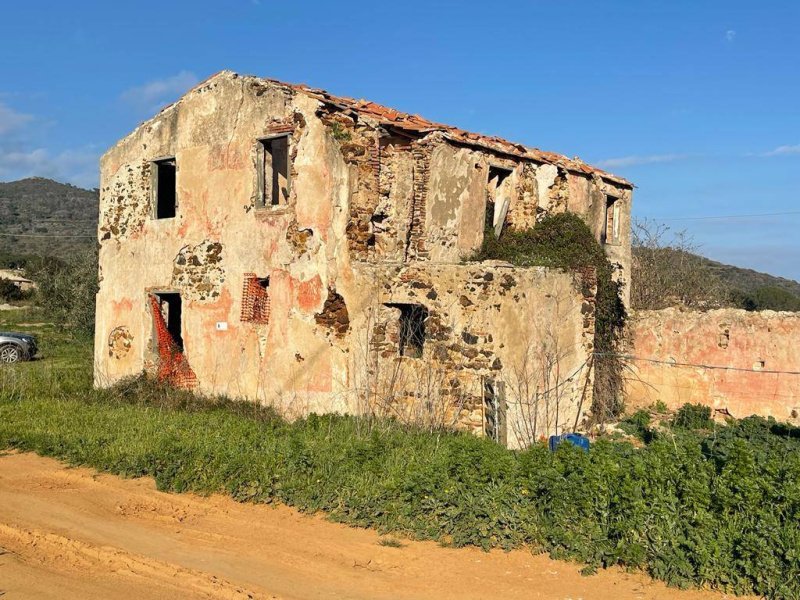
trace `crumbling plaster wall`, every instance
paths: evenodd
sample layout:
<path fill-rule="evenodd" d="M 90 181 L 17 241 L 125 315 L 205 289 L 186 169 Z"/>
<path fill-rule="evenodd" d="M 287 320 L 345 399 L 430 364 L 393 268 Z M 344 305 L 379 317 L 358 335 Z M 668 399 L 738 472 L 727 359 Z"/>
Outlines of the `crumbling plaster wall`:
<path fill-rule="evenodd" d="M 350 174 L 350 198 L 347 236 L 351 258 L 360 261 L 400 262 L 408 260 L 427 260 L 444 263 L 457 263 L 473 254 L 483 242 L 488 193 L 487 184 L 491 167 L 510 171 L 508 190 L 509 208 L 504 220 L 507 227 L 519 229 L 529 228 L 548 214 L 570 211 L 584 218 L 599 241 L 606 225 L 606 204 L 608 195 L 619 199 L 620 237 L 604 244 L 609 258 L 617 267 L 615 277 L 623 282 L 623 296 L 627 304 L 629 296 L 631 189 L 593 175 L 571 172 L 553 164 L 540 164 L 484 149 L 456 144 L 439 131 L 415 139 L 392 134 L 356 116 L 332 112 L 323 116 L 339 144 Z"/>
<path fill-rule="evenodd" d="M 688 402 L 708 405 L 715 409 L 726 409 L 735 417 L 739 418 L 755 414 L 797 423 L 800 410 L 800 375 L 776 372 L 800 372 L 800 354 L 796 351 L 800 337 L 800 313 L 775 312 L 771 311 L 751 312 L 735 309 L 723 309 L 700 312 L 670 308 L 658 311 L 638 311 L 630 323 L 636 360 L 631 361 L 632 371 L 626 381 L 626 399 L 629 410 L 649 406 L 660 400 L 673 410 Z"/>
<path fill-rule="evenodd" d="M 552 164 L 535 164 L 485 150 L 455 146 L 439 135 L 431 140 L 430 162 L 423 242 L 428 252 L 426 258 L 438 262 L 458 262 L 474 253 L 482 245 L 487 201 L 487 179 L 490 166 L 510 170 L 511 188 L 509 209 L 505 219 L 506 226 L 517 229 L 529 228 L 546 215 L 568 211 L 582 216 L 599 241 L 605 228 L 607 196 L 618 198 L 620 203 L 619 239 L 607 242 L 605 248 L 610 261 L 616 266 L 615 277 L 623 283 L 623 300 L 629 305 L 630 249 L 630 218 L 632 189 L 592 176 L 570 172 Z"/>
<path fill-rule="evenodd" d="M 421 263 L 390 267 L 362 264 L 355 267 L 358 295 L 347 300 L 355 308 L 350 342 L 353 358 L 353 387 L 391 414 L 402 418 L 421 403 L 431 402 L 429 409 L 441 414 L 442 422 L 482 435 L 484 424 L 483 382 L 487 380 L 503 386 L 507 409 L 508 445 L 519 448 L 530 443 L 524 421 L 538 411 L 539 435 L 571 430 L 591 406 L 591 372 L 587 365 L 593 348 L 594 330 L 594 288 L 586 298 L 578 275 L 542 268 L 515 268 L 503 263 L 470 263 L 459 265 Z M 397 311 L 391 307 L 401 304 L 423 305 L 429 314 L 425 324 L 426 340 L 421 358 L 399 357 Z M 553 356 L 558 372 L 540 370 L 544 355 Z M 536 393 L 552 392 L 556 387 L 559 393 L 537 403 Z"/>

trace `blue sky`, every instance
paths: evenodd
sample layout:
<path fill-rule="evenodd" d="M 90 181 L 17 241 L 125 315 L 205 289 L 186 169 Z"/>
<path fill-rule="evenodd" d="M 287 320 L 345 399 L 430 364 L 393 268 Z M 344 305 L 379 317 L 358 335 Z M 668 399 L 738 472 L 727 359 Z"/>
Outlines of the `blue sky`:
<path fill-rule="evenodd" d="M 65 2 L 28 0 L 3 7 L 4 32 L 0 39 L 0 181 L 38 174 L 88 187 L 97 185 L 97 158 L 104 150 L 163 105 L 215 71 L 228 69 L 314 85 L 344 95 L 363 97 L 437 120 L 580 158 L 632 179 L 637 185 L 633 209 L 636 217 L 662 219 L 673 229 L 687 229 L 708 257 L 800 280 L 800 26 L 800 3 L 795 1 L 685 0 L 459 2 L 420 1 L 353 3 L 280 0 Z M 793 212 L 767 217 L 696 219 L 701 217 Z"/>

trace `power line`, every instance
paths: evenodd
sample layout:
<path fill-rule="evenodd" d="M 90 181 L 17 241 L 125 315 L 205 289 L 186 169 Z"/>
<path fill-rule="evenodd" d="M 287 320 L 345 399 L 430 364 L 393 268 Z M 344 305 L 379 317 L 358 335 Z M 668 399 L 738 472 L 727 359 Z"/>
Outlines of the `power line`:
<path fill-rule="evenodd" d="M 81 235 L 59 234 L 22 234 L 4 233 L 0 233 L 0 237 L 13 237 L 36 238 L 96 238 L 96 235 Z"/>
<path fill-rule="evenodd" d="M 713 370 L 725 370 L 767 374 L 777 374 L 800 375 L 800 371 L 790 371 L 757 369 L 750 369 L 739 367 L 689 363 L 634 356 L 634 355 L 609 352 L 607 353 L 594 353 L 595 356 L 613 356 L 626 360 L 641 361 L 659 364 L 664 364 L 672 366 L 701 368 Z"/>
<path fill-rule="evenodd" d="M 661 218 L 655 218 L 655 220 L 666 221 L 706 220 L 742 219 L 749 218 L 769 217 L 774 216 L 800 215 L 800 211 L 785 211 L 787 212 L 760 213 L 737 215 L 700 216 L 698 217 L 683 217 Z"/>
<path fill-rule="evenodd" d="M 768 392 L 762 393 L 745 390 L 727 389 L 719 394 L 727 399 L 734 396 L 738 396 L 751 399 L 758 398 L 767 399 L 786 398 L 794 400 L 798 399 L 797 394 L 788 393 Z M 652 383 L 644 379 L 633 380 L 653 390 L 668 388 L 676 390 L 686 390 L 697 391 L 697 385 L 678 385 L 674 383 L 664 382 Z M 710 389 L 717 389 L 714 385 Z"/>

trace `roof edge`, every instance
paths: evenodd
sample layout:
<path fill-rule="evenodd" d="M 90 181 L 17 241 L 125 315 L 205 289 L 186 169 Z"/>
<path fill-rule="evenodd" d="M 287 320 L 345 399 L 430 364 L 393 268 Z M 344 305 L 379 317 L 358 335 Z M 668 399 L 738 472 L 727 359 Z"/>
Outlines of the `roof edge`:
<path fill-rule="evenodd" d="M 370 101 L 334 95 L 321 88 L 317 88 L 304 84 L 295 84 L 255 75 L 242 74 L 226 69 L 214 73 L 188 90 L 175 101 L 166 105 L 150 118 L 141 122 L 129 133 L 106 150 L 101 157 L 101 163 L 108 153 L 164 113 L 180 104 L 186 97 L 215 80 L 223 78 L 236 79 L 249 79 L 281 87 L 298 92 L 341 110 L 351 110 L 380 124 L 409 132 L 422 137 L 434 132 L 441 132 L 451 142 L 477 148 L 543 164 L 551 164 L 578 175 L 589 177 L 596 176 L 610 183 L 631 189 L 635 187 L 633 183 L 621 177 L 589 164 L 578 158 L 571 158 L 557 153 L 544 151 L 495 136 L 470 132 L 457 127 L 430 121 L 420 116 L 402 112 Z"/>

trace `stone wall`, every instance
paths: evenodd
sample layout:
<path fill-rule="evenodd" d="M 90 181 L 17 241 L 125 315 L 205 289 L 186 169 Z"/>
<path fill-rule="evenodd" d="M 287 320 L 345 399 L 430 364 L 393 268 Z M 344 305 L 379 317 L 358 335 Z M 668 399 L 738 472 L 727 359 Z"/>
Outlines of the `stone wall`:
<path fill-rule="evenodd" d="M 352 369 L 356 389 L 367 389 L 369 401 L 395 418 L 413 419 L 422 405 L 437 422 L 430 425 L 450 425 L 484 435 L 486 423 L 487 385 L 503 404 L 502 424 L 507 445 L 522 448 L 549 433 L 571 431 L 591 407 L 592 374 L 588 365 L 594 342 L 594 287 L 584 297 L 581 276 L 543 268 L 515 268 L 503 263 L 469 263 L 461 265 L 420 264 L 385 268 L 359 264 L 356 273 L 368 307 L 354 322 L 355 330 L 349 347 L 357 359 Z M 427 316 L 424 326 L 425 342 L 420 355 L 401 356 L 399 316 L 401 306 L 421 306 Z"/>
<path fill-rule="evenodd" d="M 660 400 L 673 410 L 687 402 L 704 404 L 727 412 L 738 418 L 755 414 L 797 423 L 800 412 L 800 375 L 788 372 L 800 373 L 800 313 L 772 312 L 750 312 L 734 309 L 723 309 L 704 312 L 688 311 L 671 308 L 658 311 L 643 311 L 636 313 L 630 321 L 634 347 L 631 353 L 637 358 L 631 361 L 632 371 L 627 377 L 626 394 L 629 409 L 644 407 Z"/>

